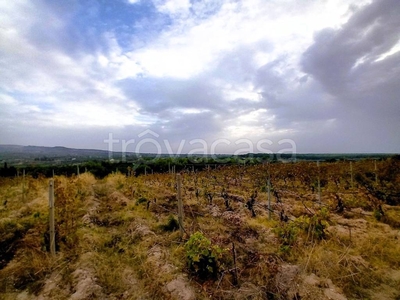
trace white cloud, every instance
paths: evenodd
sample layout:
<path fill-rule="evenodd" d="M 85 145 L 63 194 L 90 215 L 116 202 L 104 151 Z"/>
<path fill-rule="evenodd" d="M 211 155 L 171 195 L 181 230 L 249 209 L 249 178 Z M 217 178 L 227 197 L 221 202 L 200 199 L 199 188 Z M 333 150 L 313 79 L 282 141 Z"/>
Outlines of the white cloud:
<path fill-rule="evenodd" d="M 189 78 L 211 69 L 223 54 L 241 45 L 262 45 L 261 40 L 273 44 L 273 49 L 268 51 L 256 48 L 255 56 L 247 59 L 253 60 L 260 66 L 269 62 L 284 54 L 289 55 L 289 62 L 298 63 L 298 57 L 312 42 L 314 32 L 326 27 L 337 27 L 344 23 L 348 18 L 347 12 L 350 1 L 297 2 L 289 1 L 276 3 L 273 1 L 269 3 L 259 0 L 248 0 L 244 2 L 226 1 L 219 12 L 205 19 L 189 18 L 174 14 L 178 11 L 185 10 L 189 7 L 189 0 L 181 1 L 156 1 L 158 9 L 171 15 L 175 22 L 171 29 L 162 33 L 155 41 L 145 47 L 131 52 L 129 56 L 133 63 L 141 66 L 148 76 L 170 76 L 180 78 Z"/>
<path fill-rule="evenodd" d="M 187 13 L 191 5 L 189 0 L 153 0 L 155 5 L 160 12 L 166 13 L 174 15 L 179 14 L 183 14 Z"/>

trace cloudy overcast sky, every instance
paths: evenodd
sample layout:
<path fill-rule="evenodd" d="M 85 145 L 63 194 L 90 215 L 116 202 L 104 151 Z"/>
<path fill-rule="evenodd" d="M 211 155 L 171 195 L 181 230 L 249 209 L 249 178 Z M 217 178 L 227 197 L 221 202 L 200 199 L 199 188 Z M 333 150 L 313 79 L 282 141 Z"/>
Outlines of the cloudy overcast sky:
<path fill-rule="evenodd" d="M 105 141 L 112 133 L 116 150 L 122 146 L 122 140 L 130 141 L 128 150 L 134 150 L 141 140 L 142 151 L 152 151 L 156 147 L 144 138 L 159 140 L 164 153 L 169 146 L 174 151 L 188 152 L 204 140 L 209 150 L 221 153 L 233 153 L 246 138 L 254 147 L 254 152 L 264 149 L 275 151 L 295 147 L 298 153 L 323 152 L 400 152 L 400 0 L 94 0 L 0 0 L 0 144 L 10 144 L 109 149 Z"/>

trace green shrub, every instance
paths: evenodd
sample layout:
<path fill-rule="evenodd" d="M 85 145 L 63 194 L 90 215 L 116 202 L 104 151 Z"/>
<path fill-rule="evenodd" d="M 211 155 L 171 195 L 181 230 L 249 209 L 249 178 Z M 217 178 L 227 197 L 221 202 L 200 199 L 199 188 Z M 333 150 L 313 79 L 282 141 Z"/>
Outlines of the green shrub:
<path fill-rule="evenodd" d="M 189 269 L 201 279 L 216 278 L 219 270 L 221 266 L 221 262 L 223 251 L 221 248 L 216 245 L 211 245 L 211 241 L 207 238 L 200 232 L 196 232 L 190 236 L 189 240 L 186 242 L 185 247 L 186 257 Z"/>
<path fill-rule="evenodd" d="M 299 230 L 297 226 L 298 225 L 293 222 L 281 222 L 278 226 L 273 229 L 273 231 L 277 237 L 280 245 L 279 246 L 279 253 L 284 256 L 290 254 L 291 250 L 296 243 L 297 243 L 297 239 Z"/>
<path fill-rule="evenodd" d="M 317 211 L 314 215 L 310 216 L 302 216 L 296 219 L 296 223 L 299 227 L 303 229 L 312 240 L 316 239 L 320 240 L 326 238 L 326 234 L 325 230 L 329 225 L 329 210 L 323 206 L 321 209 Z"/>

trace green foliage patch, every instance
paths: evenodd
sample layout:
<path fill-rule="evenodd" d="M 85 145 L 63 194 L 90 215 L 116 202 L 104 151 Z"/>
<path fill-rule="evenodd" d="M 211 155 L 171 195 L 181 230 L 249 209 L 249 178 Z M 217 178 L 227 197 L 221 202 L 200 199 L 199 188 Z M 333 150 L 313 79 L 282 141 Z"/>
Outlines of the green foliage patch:
<path fill-rule="evenodd" d="M 212 245 L 211 241 L 200 232 L 196 232 L 190 236 L 189 240 L 186 242 L 185 247 L 186 257 L 189 269 L 196 275 L 201 279 L 216 278 L 221 266 L 221 261 L 224 251 L 220 247 L 216 245 Z"/>

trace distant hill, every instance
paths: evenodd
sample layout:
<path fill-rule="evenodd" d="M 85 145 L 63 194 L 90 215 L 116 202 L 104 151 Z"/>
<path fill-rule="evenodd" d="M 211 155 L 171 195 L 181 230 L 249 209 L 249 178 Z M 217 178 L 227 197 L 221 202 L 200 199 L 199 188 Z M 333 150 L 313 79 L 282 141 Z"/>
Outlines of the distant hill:
<path fill-rule="evenodd" d="M 10 165 L 41 164 L 39 165 L 70 163 L 80 163 L 93 160 L 108 160 L 109 156 L 109 151 L 92 149 L 78 149 L 59 146 L 53 147 L 36 146 L 6 145 L 0 145 L 0 162 L 3 163 L 7 162 Z M 274 161 L 326 161 L 349 160 L 356 160 L 368 158 L 371 159 L 382 159 L 394 155 L 392 154 L 354 153 L 337 154 L 303 154 L 299 153 L 295 154 L 276 154 L 272 155 L 263 153 L 252 154 L 250 153 L 237 156 L 240 158 L 268 159 L 269 156 Z M 156 154 L 143 153 L 137 154 L 133 152 L 125 153 L 123 156 L 121 152 L 113 152 L 112 157 L 117 161 L 123 157 L 129 161 L 134 161 L 138 159 L 138 155 L 141 157 L 154 157 Z M 182 154 L 177 156 L 181 158 L 192 156 L 187 154 Z M 222 156 L 228 158 L 232 158 L 235 156 L 227 154 Z M 167 158 L 169 154 L 161 154 L 160 157 Z M 204 157 L 200 154 L 196 154 L 195 157 Z"/>
<path fill-rule="evenodd" d="M 10 165 L 24 165 L 32 163 L 37 164 L 56 164 L 73 162 L 74 163 L 79 163 L 94 160 L 109 160 L 109 151 L 105 150 L 89 149 L 78 149 L 59 146 L 53 147 L 38 146 L 4 145 L 0 145 L 0 162 L 2 163 L 6 162 Z M 120 152 L 112 152 L 112 158 L 118 161 L 124 157 L 127 159 L 134 160 L 138 159 L 138 155 L 134 152 L 127 152 L 123 154 Z M 139 157 L 153 157 L 155 154 L 140 153 Z"/>
<path fill-rule="evenodd" d="M 91 149 L 77 149 L 58 146 L 56 147 L 32 146 L 10 145 L 0 145 L 0 160 L 12 164 L 23 164 L 32 162 L 41 163 L 58 162 L 58 163 L 62 162 L 75 161 L 80 162 L 88 160 L 103 160 L 108 158 L 108 151 Z"/>
<path fill-rule="evenodd" d="M 37 155 L 60 156 L 60 157 L 67 156 L 99 156 L 104 157 L 108 156 L 108 151 L 103 150 L 89 149 L 78 149 L 70 148 L 59 146 L 54 147 L 34 146 L 9 145 L 8 145 L 0 145 L 0 154 L 8 154 L 31 155 L 35 156 Z"/>

